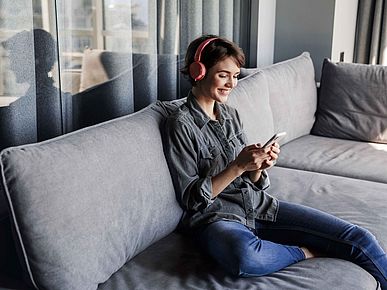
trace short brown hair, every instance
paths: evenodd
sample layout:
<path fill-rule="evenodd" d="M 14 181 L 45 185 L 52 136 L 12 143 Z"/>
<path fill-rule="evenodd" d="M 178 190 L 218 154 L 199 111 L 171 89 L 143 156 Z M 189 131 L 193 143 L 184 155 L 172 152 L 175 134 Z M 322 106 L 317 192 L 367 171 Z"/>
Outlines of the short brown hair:
<path fill-rule="evenodd" d="M 245 63 L 245 56 L 241 48 L 235 43 L 224 38 L 219 37 L 215 35 L 204 35 L 198 38 L 197 38 L 190 43 L 187 50 L 185 58 L 185 66 L 181 70 L 182 73 L 187 76 L 191 84 L 195 87 L 196 81 L 190 76 L 189 69 L 190 65 L 195 61 L 194 58 L 196 51 L 201 43 L 210 38 L 217 38 L 210 42 L 203 50 L 200 61 L 203 63 L 207 70 L 208 70 L 219 62 L 227 57 L 232 57 L 235 61 L 238 67 L 243 67 Z"/>

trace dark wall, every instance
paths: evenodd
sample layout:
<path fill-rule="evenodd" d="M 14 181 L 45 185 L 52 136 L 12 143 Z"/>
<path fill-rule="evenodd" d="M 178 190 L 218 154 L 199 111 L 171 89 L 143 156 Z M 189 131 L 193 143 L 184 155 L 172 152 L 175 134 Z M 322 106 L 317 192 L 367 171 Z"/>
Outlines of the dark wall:
<path fill-rule="evenodd" d="M 332 50 L 332 44 L 335 4 L 335 0 L 277 0 L 276 5 L 275 41 L 274 50 L 274 62 L 282 61 L 299 55 L 304 51 L 309 51 L 315 66 L 316 80 L 320 79 L 322 64 L 325 57 L 330 58 Z"/>

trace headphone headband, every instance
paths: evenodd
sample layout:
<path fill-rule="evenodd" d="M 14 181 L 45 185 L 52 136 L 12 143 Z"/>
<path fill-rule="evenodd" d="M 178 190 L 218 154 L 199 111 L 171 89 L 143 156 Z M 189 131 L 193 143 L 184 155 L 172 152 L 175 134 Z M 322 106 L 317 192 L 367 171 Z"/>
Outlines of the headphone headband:
<path fill-rule="evenodd" d="M 194 60 L 196 62 L 200 62 L 201 58 L 201 56 L 202 52 L 207 45 L 211 42 L 219 38 L 215 37 L 214 37 L 205 40 L 199 45 L 195 53 Z"/>
<path fill-rule="evenodd" d="M 206 73 L 206 68 L 204 64 L 200 62 L 202 52 L 207 45 L 211 42 L 219 38 L 215 37 L 212 37 L 214 38 L 209 38 L 205 40 L 200 44 L 196 50 L 194 57 L 194 62 L 190 64 L 189 69 L 189 73 L 191 77 L 195 82 L 200 80 L 203 79 Z"/>

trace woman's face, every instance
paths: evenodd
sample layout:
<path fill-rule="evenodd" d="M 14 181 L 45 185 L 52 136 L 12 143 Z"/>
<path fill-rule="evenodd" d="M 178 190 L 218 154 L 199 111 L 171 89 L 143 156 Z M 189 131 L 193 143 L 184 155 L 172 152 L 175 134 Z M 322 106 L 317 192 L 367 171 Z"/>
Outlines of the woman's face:
<path fill-rule="evenodd" d="M 208 70 L 204 79 L 198 82 L 197 87 L 199 93 L 202 97 L 209 98 L 215 101 L 222 103 L 226 102 L 231 91 L 237 84 L 237 80 L 240 70 L 235 61 L 232 57 L 228 57 L 219 62 Z"/>

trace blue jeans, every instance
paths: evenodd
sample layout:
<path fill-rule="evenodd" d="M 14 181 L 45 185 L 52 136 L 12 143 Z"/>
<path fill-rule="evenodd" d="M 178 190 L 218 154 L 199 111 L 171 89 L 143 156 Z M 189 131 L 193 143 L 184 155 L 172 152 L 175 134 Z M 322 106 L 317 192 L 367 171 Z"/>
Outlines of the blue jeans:
<path fill-rule="evenodd" d="M 252 230 L 237 222 L 231 221 L 218 221 L 205 226 L 198 230 L 195 235 L 198 239 L 201 246 L 228 272 L 234 275 L 242 277 L 260 276 L 272 273 L 292 264 L 305 259 L 305 255 L 299 247 L 303 246 L 319 252 L 326 256 L 348 260 L 360 266 L 370 273 L 381 283 L 382 289 L 387 290 L 387 256 L 376 239 L 369 231 L 321 211 L 304 206 L 281 201 L 276 222 L 269 222 L 256 220 L 256 229 Z"/>

